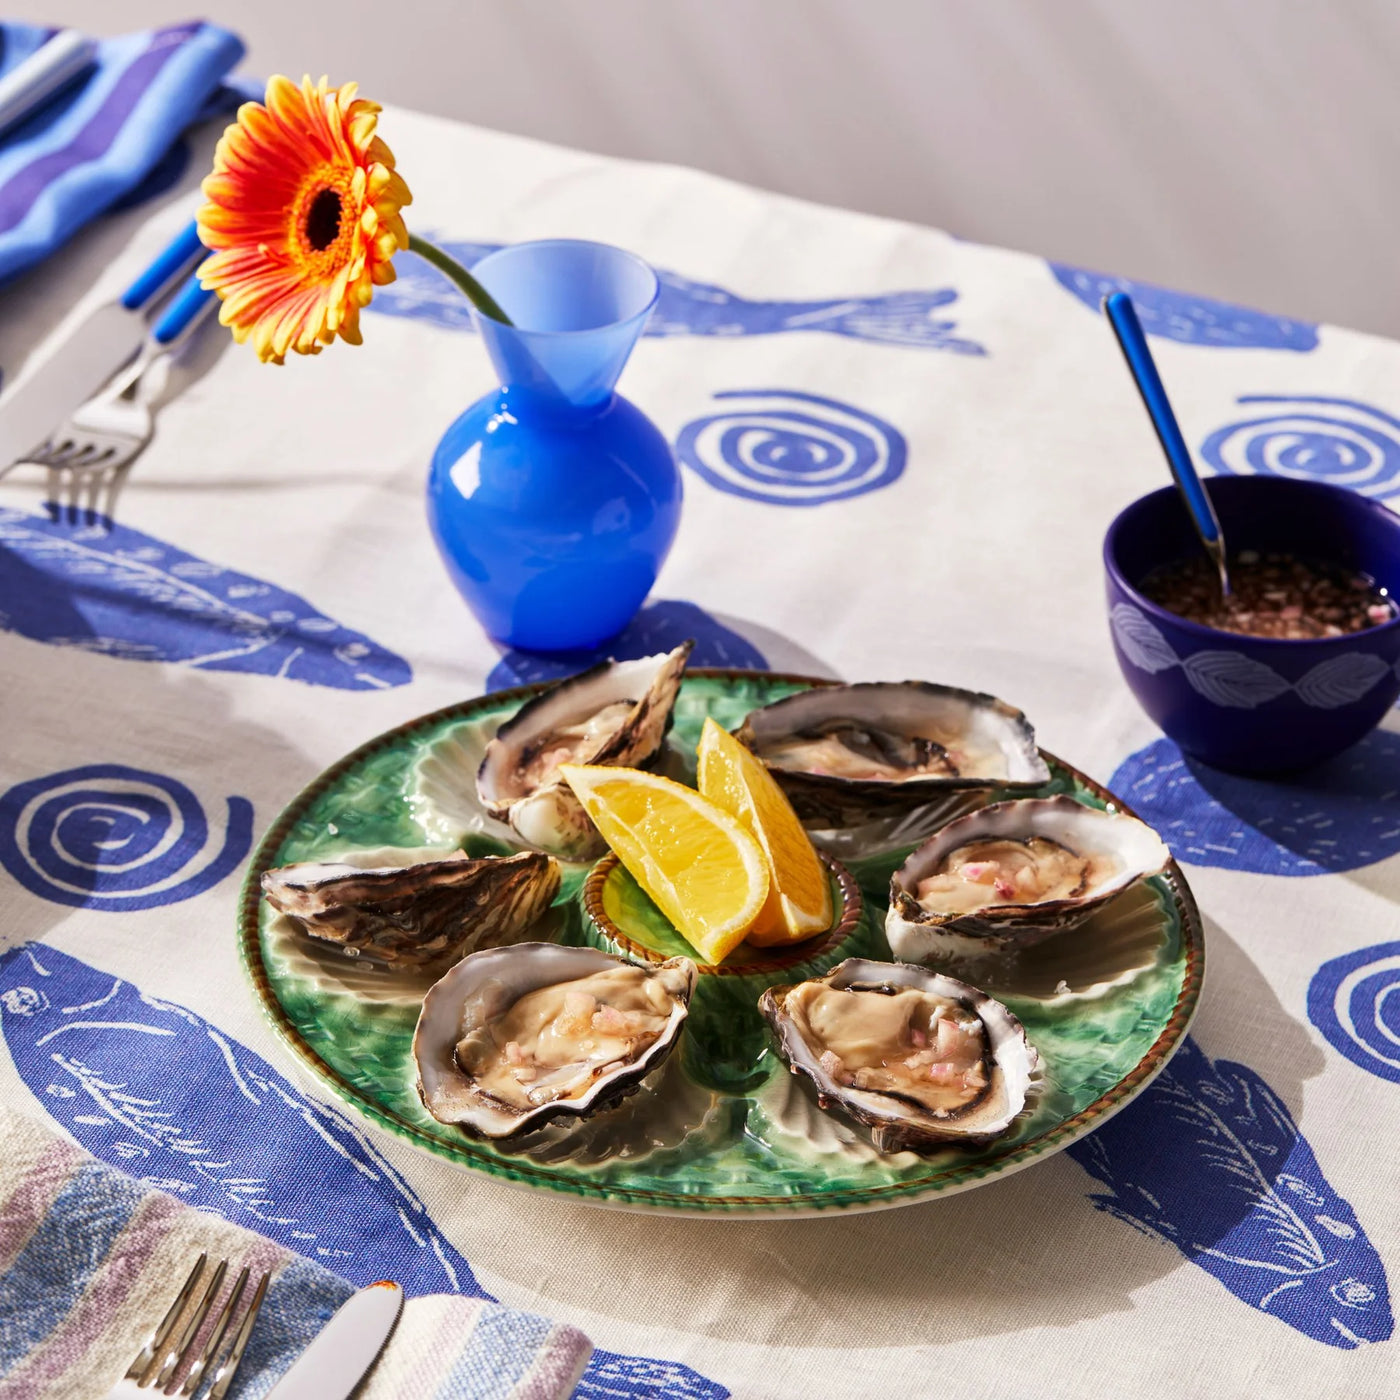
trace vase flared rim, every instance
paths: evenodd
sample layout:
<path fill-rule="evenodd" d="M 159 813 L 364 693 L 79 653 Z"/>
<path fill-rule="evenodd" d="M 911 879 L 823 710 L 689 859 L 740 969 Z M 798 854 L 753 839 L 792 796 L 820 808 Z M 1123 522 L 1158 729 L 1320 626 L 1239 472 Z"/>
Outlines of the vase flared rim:
<path fill-rule="evenodd" d="M 623 327 L 645 318 L 656 306 L 660 293 L 660 280 L 654 268 L 640 255 L 599 240 L 571 238 L 546 238 L 506 244 L 481 258 L 472 265 L 473 275 L 480 277 L 481 269 L 494 260 L 506 258 L 524 251 L 537 251 L 560 248 L 597 249 L 642 269 L 650 279 L 651 294 L 643 306 L 631 314 L 591 326 L 555 330 L 516 325 L 506 327 L 499 322 L 491 321 L 498 328 L 523 336 L 564 339 L 594 335 L 601 331 Z M 472 307 L 473 314 L 479 322 L 487 320 L 477 308 Z"/>

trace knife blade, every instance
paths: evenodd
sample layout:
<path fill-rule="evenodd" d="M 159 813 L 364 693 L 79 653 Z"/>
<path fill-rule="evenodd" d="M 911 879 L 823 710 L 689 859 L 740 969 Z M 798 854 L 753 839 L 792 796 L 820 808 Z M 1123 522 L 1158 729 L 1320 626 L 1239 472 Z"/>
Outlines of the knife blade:
<path fill-rule="evenodd" d="M 356 1293 L 336 1313 L 273 1388 L 265 1400 L 346 1400 L 375 1361 L 396 1325 L 403 1303 L 403 1291 L 397 1283 L 382 1280 Z"/>
<path fill-rule="evenodd" d="M 95 42 L 75 30 L 68 29 L 55 34 L 37 50 L 0 79 L 0 135 L 6 134 L 41 107 L 58 96 L 72 83 L 92 68 L 97 50 Z"/>
<path fill-rule="evenodd" d="M 192 221 L 159 255 L 118 300 L 97 307 L 69 332 L 61 344 L 37 368 L 22 375 L 0 398 L 0 470 L 42 445 L 48 435 L 97 389 L 136 354 L 148 334 L 148 322 L 142 310 L 152 304 L 161 290 L 205 252 Z"/>

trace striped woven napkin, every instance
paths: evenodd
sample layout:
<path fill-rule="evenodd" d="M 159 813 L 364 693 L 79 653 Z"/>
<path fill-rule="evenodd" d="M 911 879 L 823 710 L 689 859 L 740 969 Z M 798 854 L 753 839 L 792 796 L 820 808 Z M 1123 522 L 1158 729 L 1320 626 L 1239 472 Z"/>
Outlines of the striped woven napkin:
<path fill-rule="evenodd" d="M 8 280 L 56 250 L 84 224 L 115 205 L 178 176 L 183 151 L 177 140 L 188 126 L 217 110 L 232 109 L 242 94 L 225 80 L 244 53 L 238 36 L 213 24 L 195 21 L 100 40 L 92 71 L 0 140 L 0 283 Z M 12 70 L 57 31 L 49 27 L 11 22 L 0 24 L 0 75 Z"/>
<path fill-rule="evenodd" d="M 79 1400 L 104 1394 L 135 1357 L 200 1253 L 230 1260 L 230 1281 L 243 1264 L 273 1276 L 229 1400 L 253 1400 L 264 1395 L 355 1288 L 319 1265 L 102 1164 L 37 1121 L 0 1107 L 0 1363 L 0 1400 Z M 573 1327 L 479 1300 L 441 1295 L 407 1300 L 400 1323 L 357 1400 L 563 1400 L 572 1393 L 593 1348 L 586 1337 Z"/>

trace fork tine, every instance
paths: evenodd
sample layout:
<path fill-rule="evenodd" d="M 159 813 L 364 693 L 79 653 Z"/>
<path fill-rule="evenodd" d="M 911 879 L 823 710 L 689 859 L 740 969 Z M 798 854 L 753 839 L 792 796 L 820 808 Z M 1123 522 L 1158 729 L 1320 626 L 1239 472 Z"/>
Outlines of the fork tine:
<path fill-rule="evenodd" d="M 83 505 L 85 523 L 90 525 L 95 523 L 99 517 L 99 504 L 104 484 L 108 475 L 107 459 L 113 455 L 111 448 L 107 448 L 94 464 L 83 473 L 84 498 Z"/>
<path fill-rule="evenodd" d="M 224 1400 L 244 1353 L 253 1325 L 266 1293 L 270 1278 L 270 1273 L 264 1273 L 261 1277 L 248 1310 L 242 1322 L 229 1351 L 220 1361 L 215 1373 L 210 1391 L 206 1395 L 205 1400 Z"/>
<path fill-rule="evenodd" d="M 59 500 L 62 481 L 62 473 L 59 467 L 50 463 L 47 467 L 44 507 L 51 519 L 57 522 L 60 518 Z"/>
<path fill-rule="evenodd" d="M 130 462 L 123 462 L 119 459 L 117 464 L 108 468 L 104 475 L 104 493 L 101 509 L 101 516 L 110 532 L 114 522 L 116 504 L 131 464 Z"/>
<path fill-rule="evenodd" d="M 125 1379 L 138 1380 L 153 1363 L 193 1292 L 207 1263 L 207 1253 L 201 1253 L 195 1265 L 168 1312 L 154 1331 L 126 1373 Z"/>
<path fill-rule="evenodd" d="M 208 1367 L 210 1361 L 219 1350 L 226 1332 L 236 1313 L 250 1275 L 250 1269 L 245 1265 L 240 1272 L 232 1292 L 217 1316 L 215 1325 L 200 1356 L 196 1360 L 187 1375 L 178 1393 L 183 1397 L 191 1396 L 197 1389 Z"/>
<path fill-rule="evenodd" d="M 178 1340 L 168 1351 L 164 1363 L 155 1379 L 155 1389 L 162 1390 L 167 1386 L 191 1347 L 217 1295 L 227 1269 L 227 1260 L 221 1260 L 214 1273 L 195 1311 L 182 1331 Z"/>

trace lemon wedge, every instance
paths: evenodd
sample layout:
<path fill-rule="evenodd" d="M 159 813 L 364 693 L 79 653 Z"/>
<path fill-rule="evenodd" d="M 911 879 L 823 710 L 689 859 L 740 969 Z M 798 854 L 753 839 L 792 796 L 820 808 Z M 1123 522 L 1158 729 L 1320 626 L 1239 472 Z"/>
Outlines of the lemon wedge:
<path fill-rule="evenodd" d="M 612 850 L 675 928 L 711 963 L 718 963 L 745 938 L 766 902 L 769 886 L 768 868 L 761 848 L 740 822 L 692 789 L 650 773 L 620 767 L 565 764 L 559 770 Z"/>
<path fill-rule="evenodd" d="M 769 896 L 747 938 L 750 943 L 765 946 L 802 941 L 830 928 L 833 915 L 829 877 L 785 794 L 758 758 L 709 717 L 705 720 L 698 748 L 698 784 L 701 794 L 738 820 L 762 847 L 770 872 Z"/>

